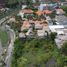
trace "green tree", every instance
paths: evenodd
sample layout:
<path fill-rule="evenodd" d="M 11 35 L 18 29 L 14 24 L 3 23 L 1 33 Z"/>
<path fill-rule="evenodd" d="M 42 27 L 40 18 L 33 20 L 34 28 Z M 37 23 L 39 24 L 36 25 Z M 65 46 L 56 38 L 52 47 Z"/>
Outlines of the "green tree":
<path fill-rule="evenodd" d="M 49 14 L 49 16 L 51 19 L 53 23 L 53 25 L 56 25 L 55 21 L 56 11 L 53 11 L 53 13 Z"/>
<path fill-rule="evenodd" d="M 67 42 L 65 42 L 62 47 L 61 49 L 63 53 L 63 54 L 67 55 Z"/>
<path fill-rule="evenodd" d="M 11 67 L 45 67 L 45 66 L 47 62 L 48 61 L 53 62 L 49 60 L 51 59 L 49 58 L 54 58 L 59 66 L 55 66 L 58 67 L 64 67 L 62 66 L 63 62 L 62 59 L 63 61 L 62 55 L 61 57 L 62 53 L 61 55 L 59 51 L 58 53 L 58 50 L 55 45 L 54 43 L 53 45 L 50 39 L 48 45 L 47 44 L 46 39 L 31 39 L 33 40 L 29 39 L 23 40 L 18 39 L 15 41 L 13 55 L 13 60 L 12 64 L 13 66 Z M 54 35 L 53 32 L 52 34 Z M 50 64 L 49 62 L 48 64 Z"/>
<path fill-rule="evenodd" d="M 55 41 L 55 37 L 56 39 L 57 33 L 55 32 L 51 32 L 50 34 L 50 38 L 54 43 Z"/>
<path fill-rule="evenodd" d="M 61 7 L 65 12 L 65 14 L 63 15 L 67 16 L 67 6 L 61 6 Z"/>
<path fill-rule="evenodd" d="M 23 0 L 6 0 L 6 5 L 9 7 L 17 7 L 15 6 L 19 4 L 20 7 L 21 3 Z"/>
<path fill-rule="evenodd" d="M 6 0 L 6 3 L 9 4 L 13 4 L 17 2 L 16 0 Z"/>
<path fill-rule="evenodd" d="M 61 6 L 61 7 L 67 14 L 67 6 Z"/>
<path fill-rule="evenodd" d="M 52 19 L 54 19 L 56 15 L 56 11 L 53 11 L 50 15 L 49 13 L 49 17 Z"/>
<path fill-rule="evenodd" d="M 31 5 L 32 5 L 32 0 L 26 0 L 28 6 Z"/>

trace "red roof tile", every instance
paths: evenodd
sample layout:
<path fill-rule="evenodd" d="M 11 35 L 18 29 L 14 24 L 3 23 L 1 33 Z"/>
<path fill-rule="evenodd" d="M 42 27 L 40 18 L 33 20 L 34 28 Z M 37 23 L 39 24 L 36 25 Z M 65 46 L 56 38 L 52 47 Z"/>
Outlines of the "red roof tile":
<path fill-rule="evenodd" d="M 34 12 L 30 9 L 23 9 L 25 10 L 21 10 L 21 12 L 29 14 L 33 13 Z"/>
<path fill-rule="evenodd" d="M 30 26 L 30 25 L 29 21 L 24 21 L 22 27 L 27 28 L 31 27 Z"/>
<path fill-rule="evenodd" d="M 38 16 L 39 14 L 39 16 L 43 14 L 43 11 L 41 11 L 37 10 L 39 11 L 35 12 Z"/>
<path fill-rule="evenodd" d="M 46 14 L 51 14 L 53 12 L 49 10 L 44 10 L 42 11 Z"/>

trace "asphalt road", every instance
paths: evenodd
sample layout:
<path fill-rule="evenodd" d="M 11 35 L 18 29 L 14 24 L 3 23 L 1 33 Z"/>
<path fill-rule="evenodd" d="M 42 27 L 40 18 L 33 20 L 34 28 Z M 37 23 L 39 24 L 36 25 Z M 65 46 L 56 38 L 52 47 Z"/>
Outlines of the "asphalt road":
<path fill-rule="evenodd" d="M 11 62 L 11 58 L 13 47 L 15 38 L 15 34 L 13 30 L 9 28 L 11 27 L 7 26 L 5 27 L 7 28 L 5 28 L 9 34 L 11 42 L 10 40 L 10 42 L 7 50 L 7 54 L 4 62 L 5 62 L 6 66 L 5 64 L 5 67 L 10 67 Z M 15 10 L 14 12 L 13 10 L 13 14 L 12 12 L 9 16 L 3 17 L 5 18 L 0 19 L 0 25 L 4 25 L 4 27 L 7 20 L 7 19 L 11 18 L 9 17 L 18 13 L 19 10 Z"/>
<path fill-rule="evenodd" d="M 4 67 L 10 67 L 11 61 L 12 52 L 15 39 L 15 35 L 14 31 L 7 26 L 6 26 L 8 30 L 8 32 L 10 36 L 11 41 L 8 48 L 6 58 L 5 57 L 5 62 L 6 66 Z"/>
<path fill-rule="evenodd" d="M 4 62 L 5 62 L 6 66 L 5 64 L 5 67 L 10 67 L 11 61 L 12 52 L 15 39 L 15 34 L 13 30 L 11 29 L 10 28 L 7 24 L 6 26 L 4 21 L 7 19 L 3 18 L 4 19 L 0 20 L 2 24 L 4 22 L 3 26 L 4 26 L 6 30 L 9 35 L 10 39 L 10 42 L 7 50 L 7 54 Z M 2 49 L 1 44 L 0 42 L 0 51 L 2 54 Z M 7 18 L 8 18 L 8 17 L 7 16 Z M 1 25 L 1 24 L 0 23 L 0 25 Z"/>
<path fill-rule="evenodd" d="M 3 51 L 2 45 L 0 40 L 0 56 L 2 53 L 2 49 Z"/>

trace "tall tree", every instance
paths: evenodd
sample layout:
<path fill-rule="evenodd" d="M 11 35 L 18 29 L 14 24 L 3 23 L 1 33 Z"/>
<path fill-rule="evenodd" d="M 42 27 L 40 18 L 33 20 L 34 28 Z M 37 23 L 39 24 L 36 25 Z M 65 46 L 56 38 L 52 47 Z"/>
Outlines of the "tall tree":
<path fill-rule="evenodd" d="M 63 54 L 67 56 L 67 42 L 64 42 L 64 43 L 61 49 L 63 53 Z"/>

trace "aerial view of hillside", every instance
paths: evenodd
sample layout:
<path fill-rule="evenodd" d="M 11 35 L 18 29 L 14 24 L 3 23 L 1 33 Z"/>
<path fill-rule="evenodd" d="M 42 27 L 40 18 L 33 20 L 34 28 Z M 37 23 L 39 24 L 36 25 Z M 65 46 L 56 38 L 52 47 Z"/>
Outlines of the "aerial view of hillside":
<path fill-rule="evenodd" d="M 67 0 L 0 0 L 0 67 L 67 67 Z"/>

